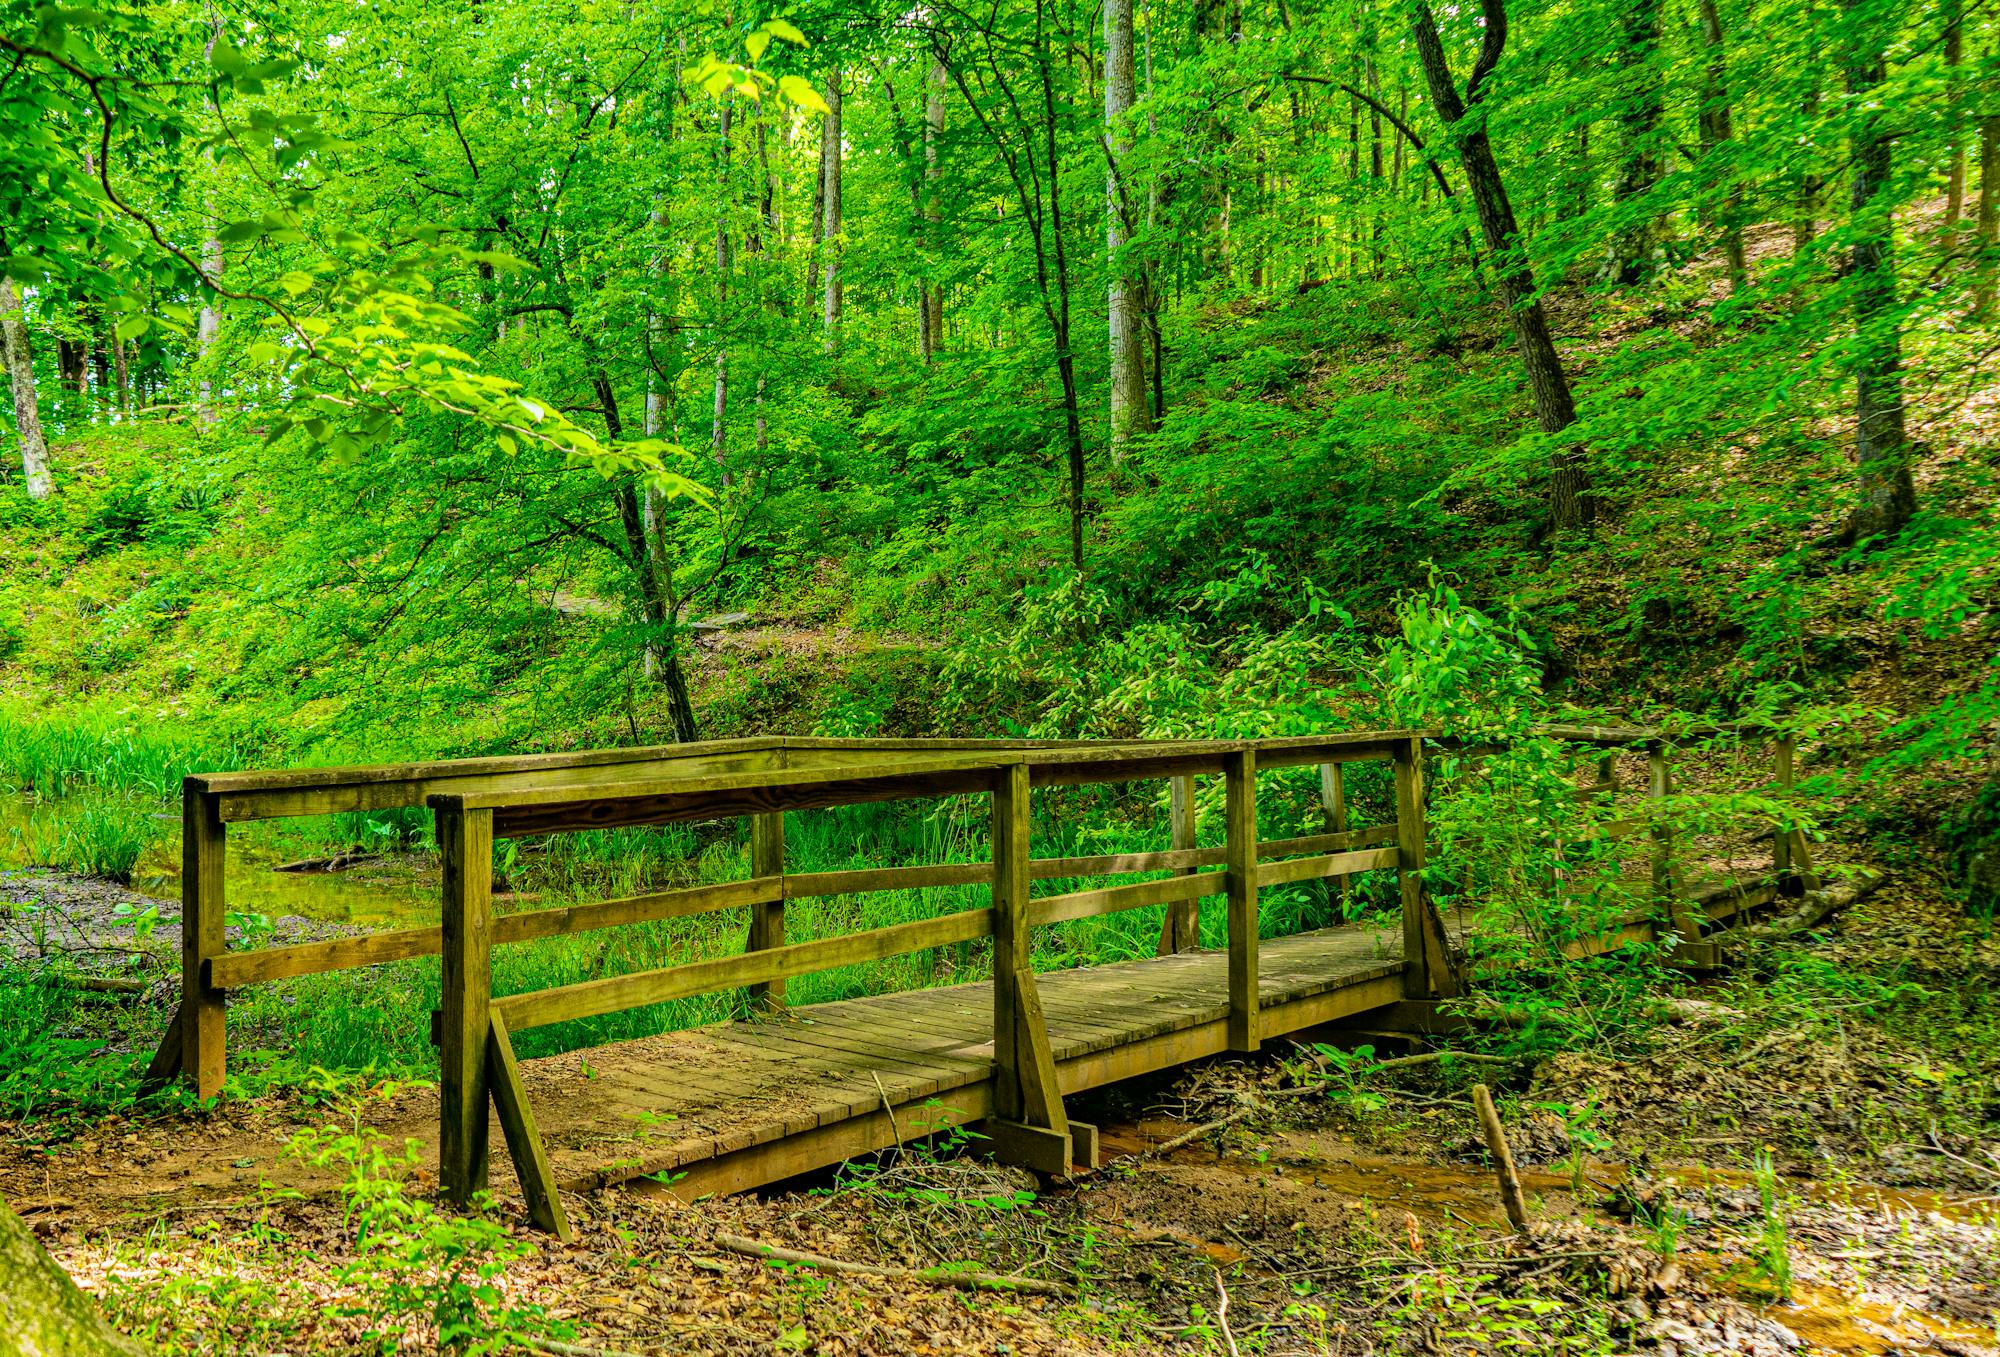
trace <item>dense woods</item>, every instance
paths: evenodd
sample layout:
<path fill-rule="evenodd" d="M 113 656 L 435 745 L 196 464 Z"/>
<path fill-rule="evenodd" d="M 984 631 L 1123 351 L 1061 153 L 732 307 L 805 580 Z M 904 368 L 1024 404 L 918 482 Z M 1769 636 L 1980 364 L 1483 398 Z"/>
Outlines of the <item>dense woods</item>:
<path fill-rule="evenodd" d="M 1718 1353 L 1992 1349 L 2000 1031 L 1993 916 L 1999 897 L 2000 12 L 1984 0 L 964 0 L 814 0 L 773 12 L 698 1 L 0 4 L 0 1253 L 0 1354 L 16 1298 L 120 1351 L 61 1271 L 159 1351 L 915 1352 Z M 1242 932 L 1268 940 L 1347 930 L 1452 983 L 1340 1027 L 1300 1025 L 1250 1059 L 1091 1085 L 1077 1125 L 1119 1169 L 1056 1184 L 983 1162 L 990 1138 L 890 1098 L 903 1048 L 848 1072 L 853 1117 L 888 1115 L 894 1151 L 742 1198 L 681 1206 L 666 1168 L 574 1199 L 561 1243 L 525 1231 L 523 1199 L 436 1203 L 440 1157 L 397 1141 L 485 1068 L 486 1006 L 559 1015 L 515 1034 L 500 1067 L 565 1114 L 632 1071 L 608 1050 L 802 1007 L 992 982 L 1028 1031 L 1043 1020 L 1034 976 L 1229 950 L 1231 1050 L 1248 1055 Z M 268 822 L 181 821 L 187 774 L 668 746 L 742 737 L 1263 740 L 1389 730 L 1376 766 L 1219 764 L 1149 785 L 1044 786 L 949 797 L 493 838 L 415 800 L 291 801 Z M 798 944 L 840 960 L 624 1008 L 526 998 Z M 470 1028 L 449 1037 L 439 893 L 511 921 Z M 229 1071 L 166 1087 L 153 1053 L 226 1011 L 214 967 L 247 980 L 227 993 Z M 1013 932 L 974 914 L 1031 876 L 1071 912 Z M 336 973 L 248 955 L 296 945 L 373 960 Z M 1765 911 L 1711 916 L 1681 858 Z M 1341 865 L 1281 863 L 1259 897 L 1258 835 Z M 1052 1064 L 1000 1101 L 1062 1112 Z M 183 948 L 183 889 L 207 891 L 209 940 Z M 1195 865 L 1232 892 L 1200 908 Z M 639 1139 L 689 1130 L 649 1109 Z M 888 956 L 868 932 L 933 940 Z"/>

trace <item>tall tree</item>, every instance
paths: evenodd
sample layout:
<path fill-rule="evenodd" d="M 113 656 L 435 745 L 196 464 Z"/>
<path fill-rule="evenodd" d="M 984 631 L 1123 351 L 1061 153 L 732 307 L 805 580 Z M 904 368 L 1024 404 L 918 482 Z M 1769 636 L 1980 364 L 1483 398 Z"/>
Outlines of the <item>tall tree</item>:
<path fill-rule="evenodd" d="M 11 391 L 16 433 L 19 442 L 25 487 L 30 499 L 45 500 L 54 493 L 54 484 L 49 471 L 46 440 L 41 425 L 29 335 L 24 318 L 22 301 L 11 279 L 0 274 L 0 347 L 4 347 Z"/>
<path fill-rule="evenodd" d="M 1462 96 L 1451 72 L 1436 21 L 1426 0 L 1414 0 L 1412 30 L 1434 109 L 1456 142 L 1487 246 L 1494 258 L 1498 290 L 1507 312 L 1526 371 L 1539 427 L 1545 434 L 1559 434 L 1577 421 L 1569 382 L 1556 349 L 1515 217 L 1487 131 L 1484 103 L 1488 82 L 1505 49 L 1508 25 L 1503 0 L 1482 0 L 1484 27 L 1481 48 Z M 1548 499 L 1552 525 L 1560 531 L 1587 527 L 1593 513 L 1582 449 L 1569 446 L 1553 455 Z"/>
<path fill-rule="evenodd" d="M 1734 134 L 1727 76 L 1727 49 L 1718 0 L 1699 0 L 1699 15 L 1705 49 L 1704 81 L 1699 119 L 1703 165 L 1710 168 L 1711 192 L 1720 187 L 1721 200 L 1712 211 L 1720 227 L 1732 293 L 1743 288 L 1748 279 L 1739 177 L 1733 165 L 1717 165 Z"/>
<path fill-rule="evenodd" d="M 1843 69 L 1855 121 L 1850 138 L 1851 180 L 1849 229 L 1852 239 L 1848 272 L 1854 308 L 1856 405 L 1854 456 L 1859 500 L 1845 530 L 1850 539 L 1893 536 L 1907 523 L 1916 508 L 1906 424 L 1901 366 L 1901 330 L 1893 253 L 1894 213 L 1887 191 L 1893 171 L 1894 128 L 1873 96 L 1885 80 L 1884 40 L 1878 0 L 1844 0 Z"/>
<path fill-rule="evenodd" d="M 935 272 L 940 268 L 943 171 L 941 147 L 945 126 L 948 75 L 942 60 L 933 56 L 927 71 L 923 148 L 924 166 L 922 215 L 927 256 L 925 275 L 920 284 L 921 355 L 927 365 L 943 350 L 943 289 Z"/>
<path fill-rule="evenodd" d="M 1658 214 L 1648 199 L 1662 172 L 1660 128 L 1664 114 L 1658 61 L 1662 0 L 1623 0 L 1620 11 L 1622 80 L 1618 123 L 1622 139 L 1620 170 L 1613 199 L 1621 208 L 1619 225 L 1612 235 L 1607 273 L 1621 285 L 1631 286 L 1650 277 L 1658 231 Z"/>
<path fill-rule="evenodd" d="M 843 138 L 842 117 L 842 80 L 840 68 L 835 67 L 828 76 L 826 98 L 828 110 L 823 123 L 823 176 L 822 200 L 824 244 L 822 321 L 824 350 L 830 354 L 839 348 L 842 302 L 841 262 Z"/>
<path fill-rule="evenodd" d="M 1151 425 L 1145 370 L 1139 278 L 1125 252 L 1135 214 L 1129 171 L 1136 145 L 1133 124 L 1136 78 L 1132 0 L 1105 0 L 1105 133 L 1108 146 L 1106 232 L 1108 275 L 1108 328 L 1110 359 L 1110 457 L 1115 466 L 1128 456 L 1134 438 L 1149 431 Z"/>

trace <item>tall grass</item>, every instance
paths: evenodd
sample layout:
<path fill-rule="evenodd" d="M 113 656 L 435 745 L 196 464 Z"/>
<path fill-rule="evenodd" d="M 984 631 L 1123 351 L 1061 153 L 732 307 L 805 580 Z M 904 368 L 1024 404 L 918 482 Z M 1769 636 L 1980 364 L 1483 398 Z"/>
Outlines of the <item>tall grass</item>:
<path fill-rule="evenodd" d="M 18 711 L 0 707 L 0 789 L 52 801 L 89 788 L 165 799 L 178 797 L 182 779 L 192 772 L 229 770 L 242 764 L 242 751 L 235 747 L 215 748 L 187 736 L 105 714 L 86 711 L 66 713 L 60 720 L 34 719 Z"/>
<path fill-rule="evenodd" d="M 26 865 L 52 867 L 128 883 L 136 863 L 150 845 L 169 831 L 158 817 L 159 801 L 93 790 L 48 803 L 32 803 L 17 821 L 5 827 L 10 841 L 1 856 Z"/>

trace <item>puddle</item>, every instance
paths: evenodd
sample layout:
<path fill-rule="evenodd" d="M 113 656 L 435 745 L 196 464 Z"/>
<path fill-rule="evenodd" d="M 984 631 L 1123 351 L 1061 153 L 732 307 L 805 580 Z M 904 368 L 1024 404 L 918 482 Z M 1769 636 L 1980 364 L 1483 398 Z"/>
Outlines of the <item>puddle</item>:
<path fill-rule="evenodd" d="M 1994 1325 L 1957 1320 L 1863 1293 L 1857 1297 L 1825 1286 L 1795 1285 L 1793 1302 L 1769 1306 L 1762 1313 L 1799 1336 L 1807 1346 L 1836 1352 L 1877 1354 L 1943 1346 L 1948 1350 L 1961 1350 L 1965 1346 L 1990 1349 L 1999 1340 Z"/>
<path fill-rule="evenodd" d="M 225 866 L 225 896 L 229 910 L 278 917 L 295 916 L 371 930 L 429 925 L 438 921 L 440 881 L 436 862 L 417 854 L 393 854 L 338 872 L 280 873 L 273 868 L 316 852 L 293 841 L 274 842 L 249 825 L 232 828 Z M 177 813 L 159 812 L 152 817 L 157 832 L 135 866 L 129 888 L 143 895 L 178 904 L 181 889 Z M 21 844 L 46 831 L 46 811 L 26 797 L 0 796 L 0 869 L 29 866 Z"/>

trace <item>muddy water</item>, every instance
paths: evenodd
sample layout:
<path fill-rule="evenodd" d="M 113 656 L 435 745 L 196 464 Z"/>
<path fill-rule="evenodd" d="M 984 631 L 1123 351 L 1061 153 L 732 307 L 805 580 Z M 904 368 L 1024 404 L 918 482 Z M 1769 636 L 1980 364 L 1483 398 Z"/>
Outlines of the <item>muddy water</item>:
<path fill-rule="evenodd" d="M 1491 1170 L 1477 1165 L 1441 1165 L 1377 1156 L 1332 1135 L 1280 1131 L 1251 1149 L 1218 1155 L 1211 1142 L 1197 1141 L 1154 1160 L 1200 1174 L 1220 1171 L 1263 1183 L 1244 1185 L 1251 1194 L 1277 1176 L 1388 1213 L 1407 1212 L 1413 1248 L 1432 1222 L 1451 1221 L 1506 1229 Z M 1738 1298 L 1797 1336 L 1806 1350 L 1874 1356 L 1902 1351 L 1992 1352 L 2000 1335 L 1991 1320 L 1959 1319 L 1926 1306 L 1927 1296 L 1855 1273 L 1851 1287 L 1796 1281 L 1790 1302 L 1764 1304 L 1751 1297 Z M 2000 1210 L 1991 1196 L 1968 1196 L 1845 1182 L 1786 1182 L 1801 1210 L 1835 1208 L 1873 1218 L 1882 1231 L 1921 1230 L 1935 1218 L 2000 1231 Z M 1613 1224 L 1596 1203 L 1627 1174 L 1623 1164 L 1587 1160 L 1580 1194 L 1570 1174 L 1525 1166 L 1520 1175 L 1540 1218 L 1600 1226 Z M 1103 1124 L 1099 1141 L 1103 1161 L 1149 1151 L 1191 1129 L 1192 1124 L 1164 1116 Z M 1697 1200 L 1705 1191 L 1754 1192 L 1754 1177 L 1743 1170 L 1694 1165 L 1660 1169 L 1652 1181 L 1680 1188 L 1683 1202 Z M 1685 1246 L 1678 1260 L 1724 1295 L 1736 1292 L 1742 1259 L 1725 1242 L 1719 1252 Z M 1202 1239 L 1190 1220 L 1169 1231 L 1225 1267 L 1246 1261 L 1243 1253 L 1229 1244 Z M 1878 1254 L 1857 1236 L 1858 1253 L 1793 1241 L 1793 1257 L 1802 1263 L 1811 1255 L 1824 1275 L 1830 1260 Z M 1844 1214 L 1832 1227 L 1845 1234 L 1854 1217 Z M 1279 1201 L 1302 1202 L 1302 1196 L 1280 1196 Z"/>
<path fill-rule="evenodd" d="M 300 917 L 372 930 L 426 925 L 437 922 L 439 881 L 436 863 L 415 854 L 393 854 L 337 872 L 277 872 L 274 868 L 307 852 L 323 852 L 261 835 L 256 824 L 233 828 L 226 859 L 225 894 L 228 910 L 277 917 Z M 181 890 L 177 814 L 162 812 L 156 817 L 158 834 L 136 864 L 130 885 L 137 893 L 177 904 Z M 32 866 L 22 846 L 36 837 L 33 826 L 52 812 L 27 798 L 0 796 L 0 869 Z"/>

